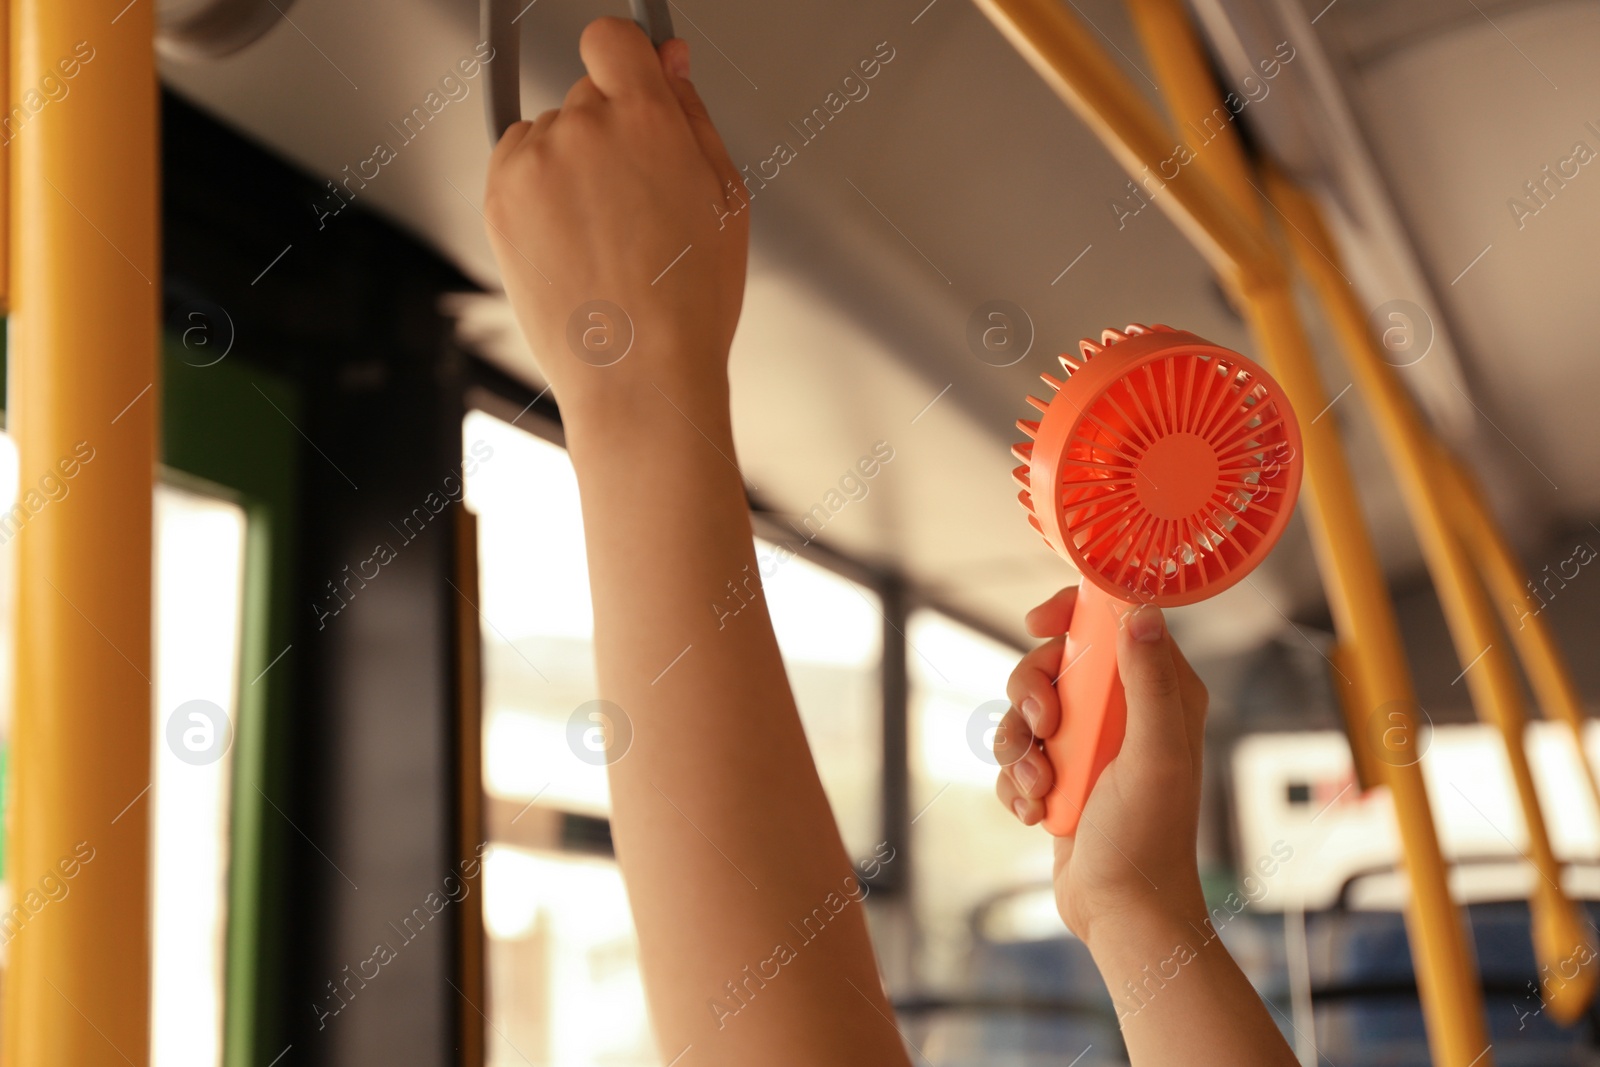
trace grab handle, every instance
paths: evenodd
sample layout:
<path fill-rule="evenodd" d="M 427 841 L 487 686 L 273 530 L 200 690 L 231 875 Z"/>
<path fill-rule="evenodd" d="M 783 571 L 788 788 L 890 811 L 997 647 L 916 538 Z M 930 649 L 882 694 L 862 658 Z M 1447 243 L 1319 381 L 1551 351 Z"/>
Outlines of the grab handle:
<path fill-rule="evenodd" d="M 490 45 L 490 59 L 485 62 L 485 110 L 491 146 L 497 143 L 506 130 L 521 119 L 520 86 L 520 27 L 515 24 L 532 5 L 519 0 L 480 0 L 480 22 L 481 38 Z M 657 48 L 674 36 L 668 0 L 630 0 L 632 16 Z"/>

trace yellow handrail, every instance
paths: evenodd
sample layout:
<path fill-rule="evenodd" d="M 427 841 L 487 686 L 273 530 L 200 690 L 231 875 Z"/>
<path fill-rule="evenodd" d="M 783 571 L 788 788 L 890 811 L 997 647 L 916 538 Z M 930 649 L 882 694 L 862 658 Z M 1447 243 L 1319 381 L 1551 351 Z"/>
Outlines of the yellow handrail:
<path fill-rule="evenodd" d="M 1289 288 L 1286 267 L 1265 231 L 1249 185 L 1249 171 L 1231 125 L 1168 180 L 1166 208 L 1192 238 L 1195 227 L 1206 232 L 1197 244 L 1245 301 L 1252 332 L 1294 407 L 1301 412 L 1325 410 L 1327 399 Z M 1306 496 L 1311 533 L 1343 648 L 1353 664 L 1360 705 L 1377 713 L 1390 709 L 1413 731 L 1414 692 L 1387 589 L 1333 422 L 1313 420 L 1302 427 L 1306 457 Z M 1413 762 L 1393 759 L 1380 762 L 1392 793 L 1413 891 L 1408 914 L 1419 985 L 1436 1062 L 1442 1067 L 1490 1067 L 1490 1057 L 1474 960 L 1452 901 L 1420 768 Z M 1136 177 L 1162 142 L 1176 145 L 1160 120 L 1057 0 L 975 0 L 980 7 Z M 1150 0 L 1129 5 L 1179 123 L 1202 120 L 1221 105 L 1185 11 L 1170 0 Z M 1355 729 L 1352 745 L 1367 743 L 1367 730 Z"/>
<path fill-rule="evenodd" d="M 1315 420 L 1302 428 L 1306 451 L 1306 480 L 1311 489 L 1308 519 L 1337 628 L 1351 649 L 1369 716 L 1386 708 L 1409 720 L 1415 703 L 1409 669 L 1381 567 L 1367 530 L 1334 420 Z M 1408 914 L 1419 986 L 1436 1062 L 1443 1067 L 1488 1066 L 1487 1041 L 1475 964 L 1448 890 L 1448 878 L 1419 765 L 1413 759 L 1379 759 L 1393 798 L 1412 885 L 1414 905 Z M 1259 192 L 1189 16 L 1178 0 L 1129 0 L 1128 7 L 1178 128 L 1199 129 L 1220 111 L 1229 117 L 1205 146 L 1193 146 L 1193 165 L 1201 176 L 1224 188 L 1234 203 L 1260 220 Z M 1324 411 L 1328 403 L 1285 267 L 1266 283 L 1241 293 L 1256 342 L 1299 412 Z M 1359 729 L 1351 735 L 1352 747 L 1371 743 L 1371 730 Z"/>
<path fill-rule="evenodd" d="M 1538 703 L 1547 717 L 1569 727 L 1596 810 L 1600 812 L 1600 783 L 1585 748 L 1584 731 L 1588 721 L 1583 702 L 1555 638 L 1540 613 L 1542 608 L 1531 603 L 1527 588 L 1530 580 L 1502 535 L 1475 477 L 1467 467 L 1441 448 L 1437 468 L 1447 485 L 1443 494 L 1450 507 L 1451 524 L 1470 547 L 1501 613 L 1502 626 L 1509 633 L 1527 674 Z"/>
<path fill-rule="evenodd" d="M 1415 695 L 1402 640 L 1378 557 L 1361 517 L 1360 503 L 1332 419 L 1301 427 L 1306 453 L 1307 521 L 1338 632 L 1356 667 L 1354 679 L 1366 717 L 1350 735 L 1351 747 L 1373 743 L 1372 717 L 1398 724 L 1409 745 L 1416 745 Z M 1430 1039 L 1438 1067 L 1492 1067 L 1475 959 L 1449 891 L 1448 877 L 1420 764 L 1400 752 L 1378 753 L 1376 761 L 1391 792 L 1412 892 L 1407 914 L 1416 972 Z M 1291 291 L 1286 286 L 1249 294 L 1247 312 L 1254 336 L 1297 411 L 1322 411 L 1329 401 L 1315 370 Z"/>
<path fill-rule="evenodd" d="M 121 1062 L 144 1067 L 149 1055 L 148 825 L 152 723 L 152 511 L 160 387 L 157 377 L 158 284 L 157 84 L 153 44 L 155 4 L 114 0 L 10 0 L 11 100 L 23 103 L 10 150 L 10 420 L 20 456 L 22 511 L 0 515 L 0 528 L 16 547 L 16 633 L 7 873 L 15 910 L 2 917 L 10 955 L 4 990 L 3 1050 L 8 1067 L 88 1067 Z M 75 71 L 71 96 L 62 102 L 44 94 L 69 69 Z"/>
<path fill-rule="evenodd" d="M 1446 618 L 1474 705 L 1500 732 L 1524 816 L 1532 862 L 1540 877 L 1531 900 L 1535 949 L 1541 968 L 1561 977 L 1540 992 L 1554 1019 L 1567 1024 L 1582 1016 L 1593 997 L 1600 972 L 1600 950 L 1560 886 L 1561 870 L 1550 842 L 1526 752 L 1526 718 L 1519 682 L 1496 624 L 1494 612 L 1462 538 L 1451 527 L 1445 493 L 1448 461 L 1392 367 L 1384 360 L 1353 291 L 1340 274 L 1337 251 L 1311 199 L 1276 171 L 1265 175 L 1273 204 L 1285 215 L 1297 261 L 1321 299 L 1362 395 L 1367 399 L 1382 442 L 1391 460 Z M 1499 543 L 1491 528 L 1473 531 L 1487 542 Z"/>
<path fill-rule="evenodd" d="M 1064 6 L 1053 0 L 974 0 L 999 30 L 1092 130 L 1133 179 L 1152 184 L 1153 202 L 1162 208 L 1223 278 L 1235 285 L 1281 273 L 1278 258 L 1258 226 L 1252 226 L 1223 192 L 1208 184 L 1187 179 L 1177 141 L 1161 118 Z"/>

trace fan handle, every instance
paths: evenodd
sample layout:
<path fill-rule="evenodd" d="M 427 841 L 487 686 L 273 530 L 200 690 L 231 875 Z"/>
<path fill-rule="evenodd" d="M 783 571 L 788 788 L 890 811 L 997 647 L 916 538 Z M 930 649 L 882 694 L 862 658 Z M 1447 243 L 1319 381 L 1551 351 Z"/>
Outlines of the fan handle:
<path fill-rule="evenodd" d="M 1055 772 L 1055 785 L 1046 799 L 1043 826 L 1057 837 L 1075 836 L 1088 797 L 1101 773 L 1121 748 L 1126 728 L 1126 698 L 1116 659 L 1118 632 L 1127 616 L 1138 607 L 1109 593 L 1087 578 L 1080 582 L 1056 686 L 1061 708 L 1061 726 L 1045 743 L 1045 751 Z"/>

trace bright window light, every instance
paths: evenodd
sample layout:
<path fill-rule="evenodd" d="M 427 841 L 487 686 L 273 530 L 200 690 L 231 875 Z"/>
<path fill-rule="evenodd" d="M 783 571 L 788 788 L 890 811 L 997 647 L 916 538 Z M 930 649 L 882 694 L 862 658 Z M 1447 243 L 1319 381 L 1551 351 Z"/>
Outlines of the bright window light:
<path fill-rule="evenodd" d="M 574 473 L 565 449 L 476 410 L 463 421 L 463 445 L 471 463 L 465 498 L 478 517 L 484 663 L 484 761 L 486 789 L 493 795 L 595 816 L 607 815 L 610 807 L 606 768 L 573 758 L 567 742 L 568 721 L 576 708 L 596 698 L 592 637 L 593 621 L 579 496 Z M 856 855 L 870 855 L 878 840 L 881 778 L 881 699 L 879 677 L 883 625 L 879 598 L 869 590 L 818 565 L 758 541 L 757 550 L 767 602 L 807 735 L 848 848 Z"/>
<path fill-rule="evenodd" d="M 930 609 L 913 613 L 907 632 L 911 690 L 910 725 L 915 903 L 922 950 L 921 974 L 935 988 L 950 988 L 961 983 L 972 942 L 972 919 L 983 904 L 1049 884 L 1053 855 L 1053 840 L 1036 827 L 1025 827 L 1001 807 L 993 790 L 998 768 L 986 755 L 998 717 L 1005 708 L 1005 684 L 1022 653 Z M 1065 936 L 1060 921 L 1037 923 L 1039 908 L 1008 907 L 1003 937 Z"/>
<path fill-rule="evenodd" d="M 650 1034 L 628 901 L 620 874 L 611 862 L 496 846 L 485 857 L 485 918 L 493 943 L 490 961 L 494 1023 L 490 1034 L 489 1067 L 526 1067 L 527 1063 L 564 1067 L 661 1067 Z"/>
<path fill-rule="evenodd" d="M 16 503 L 19 491 L 20 479 L 19 457 L 15 443 L 8 434 L 0 433 L 0 511 L 8 510 Z"/>
<path fill-rule="evenodd" d="M 611 810 L 605 769 L 573 757 L 567 724 L 575 709 L 597 697 L 592 644 L 593 618 L 577 483 L 565 450 L 489 415 L 475 411 L 463 421 L 463 445 L 471 462 L 465 498 L 478 517 L 484 671 L 484 782 L 491 797 L 602 817 Z M 485 860 L 485 904 L 492 1013 L 490 1067 L 661 1067 L 650 1037 L 631 918 L 620 872 L 611 860 L 496 843 Z M 762 582 L 781 652 L 825 789 L 852 854 L 871 855 L 880 835 L 882 608 L 875 593 L 815 564 L 757 542 Z"/>
<path fill-rule="evenodd" d="M 917 763 L 930 778 L 992 788 L 997 769 L 994 764 L 975 755 L 968 734 L 969 723 L 978 707 L 1005 699 L 1005 684 L 1020 657 L 1020 653 L 934 612 L 920 612 L 912 619 L 908 665 L 915 684 Z M 991 723 L 986 736 L 992 737 L 992 728 L 998 723 Z"/>
<path fill-rule="evenodd" d="M 496 579 L 483 584 L 481 601 L 488 635 L 513 644 L 526 638 L 591 640 L 593 621 L 578 485 L 565 449 L 483 412 L 473 410 L 464 420 L 464 445 L 467 457 L 478 460 L 466 480 L 466 503 L 480 518 L 480 567 Z"/>
<path fill-rule="evenodd" d="M 871 591 L 819 565 L 797 557 L 786 558 L 767 542 L 757 541 L 768 608 L 807 739 L 847 850 L 855 857 L 870 856 L 881 839 L 882 696 L 881 673 L 883 619 L 879 597 Z"/>
<path fill-rule="evenodd" d="M 783 558 L 769 542 L 758 541 L 758 558 L 771 562 L 764 564 L 763 584 L 778 641 L 787 662 L 855 668 L 876 667 L 881 656 L 882 618 L 876 597 L 842 576 L 801 558 Z"/>
<path fill-rule="evenodd" d="M 163 485 L 156 491 L 156 668 L 153 716 L 154 782 L 150 794 L 152 821 L 152 1062 L 160 1067 L 217 1067 L 221 1064 L 232 741 L 237 705 L 245 525 L 243 509 L 231 503 Z"/>
<path fill-rule="evenodd" d="M 0 546 L 0 721 L 5 748 L 9 753 L 10 737 L 14 642 L 13 638 L 14 616 L 14 584 L 13 579 L 15 563 L 13 540 L 0 537 L 4 544 Z M 0 431 L 0 512 L 9 511 L 16 503 L 20 481 L 20 461 L 15 443 L 9 434 Z M 8 910 L 10 906 L 9 881 L 0 880 L 0 910 Z M 5 959 L 5 946 L 0 946 L 0 960 Z"/>
<path fill-rule="evenodd" d="M 573 758 L 566 741 L 567 722 L 575 709 L 596 696 L 592 638 L 593 618 L 577 482 L 567 452 L 558 446 L 483 412 L 468 413 L 463 424 L 464 453 L 474 460 L 465 479 L 467 505 L 478 515 L 481 625 L 484 661 L 484 768 L 486 789 L 493 795 L 526 802 L 537 796 L 542 805 L 603 817 L 611 807 L 605 767 Z"/>
<path fill-rule="evenodd" d="M 1241 866 L 1250 865 L 1282 841 L 1295 851 L 1274 878 L 1285 892 L 1267 895 L 1256 907 L 1270 911 L 1302 900 L 1307 909 L 1332 906 L 1346 882 L 1358 874 L 1400 867 L 1402 857 L 1390 796 L 1385 788 L 1359 794 L 1346 738 L 1339 730 L 1257 734 L 1242 739 L 1233 751 L 1232 772 Z M 1494 726 L 1475 724 L 1441 725 L 1425 732 L 1421 765 L 1444 856 L 1483 870 L 1454 872 L 1467 899 L 1513 899 L 1520 895 L 1511 888 L 1526 881 L 1527 836 L 1502 739 Z M 1529 724 L 1524 742 L 1553 847 L 1560 859 L 1591 861 L 1600 851 L 1600 817 L 1584 776 L 1583 759 L 1565 725 L 1537 720 Z M 1600 724 L 1590 723 L 1584 737 L 1588 761 L 1600 767 Z"/>

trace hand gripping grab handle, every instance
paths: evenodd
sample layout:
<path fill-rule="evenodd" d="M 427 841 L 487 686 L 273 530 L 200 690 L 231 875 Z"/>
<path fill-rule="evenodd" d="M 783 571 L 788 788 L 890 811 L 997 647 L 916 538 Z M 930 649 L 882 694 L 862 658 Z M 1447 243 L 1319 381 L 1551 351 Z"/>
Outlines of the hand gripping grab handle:
<path fill-rule="evenodd" d="M 510 126 L 521 120 L 520 85 L 520 27 L 516 24 L 532 5 L 524 0 L 480 0 L 480 36 L 490 47 L 490 57 L 485 63 L 485 109 L 491 148 Z M 668 0 L 631 0 L 631 14 L 657 49 L 674 35 Z"/>

